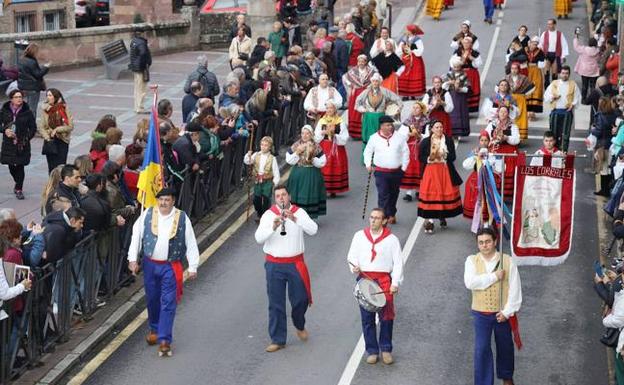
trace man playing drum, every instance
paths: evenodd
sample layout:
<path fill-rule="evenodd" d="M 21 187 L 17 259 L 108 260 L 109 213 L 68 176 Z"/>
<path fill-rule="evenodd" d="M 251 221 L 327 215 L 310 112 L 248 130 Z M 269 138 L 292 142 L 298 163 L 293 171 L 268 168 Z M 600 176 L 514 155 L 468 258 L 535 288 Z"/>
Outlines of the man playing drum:
<path fill-rule="evenodd" d="M 266 351 L 272 353 L 285 347 L 287 334 L 286 293 L 287 285 L 292 311 L 292 318 L 299 340 L 306 341 L 309 335 L 305 327 L 305 314 L 307 309 L 312 303 L 309 274 L 304 259 L 304 232 L 309 235 L 315 235 L 319 226 L 311 219 L 304 209 L 298 207 L 291 203 L 289 194 L 285 186 L 277 186 L 274 190 L 275 204 L 262 215 L 259 226 L 255 233 L 255 239 L 260 244 L 264 243 L 263 250 L 266 254 L 266 261 L 265 265 L 269 306 L 269 334 L 272 342 L 267 346 Z"/>
<path fill-rule="evenodd" d="M 392 350 L 392 339 L 393 321 L 395 316 L 393 299 L 403 279 L 403 261 L 399 239 L 385 226 L 387 221 L 383 209 L 377 207 L 371 211 L 369 219 L 370 227 L 366 228 L 355 233 L 347 257 L 350 268 L 352 273 L 358 274 L 357 280 L 371 280 L 377 283 L 381 290 L 374 293 L 364 293 L 370 295 L 386 295 L 386 305 L 379 311 L 380 324 L 379 340 L 377 336 L 377 328 L 375 322 L 375 313 L 367 310 L 360 306 L 363 333 L 367 355 L 366 362 L 370 364 L 375 364 L 381 350 L 382 361 L 388 365 L 393 363 Z"/>

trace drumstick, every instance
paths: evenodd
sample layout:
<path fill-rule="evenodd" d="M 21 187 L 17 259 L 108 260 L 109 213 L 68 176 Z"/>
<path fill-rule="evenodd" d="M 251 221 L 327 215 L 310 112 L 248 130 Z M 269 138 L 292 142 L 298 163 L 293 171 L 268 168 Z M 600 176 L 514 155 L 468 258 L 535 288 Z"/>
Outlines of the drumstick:
<path fill-rule="evenodd" d="M 383 291 L 383 290 L 378 292 L 372 293 L 372 295 L 387 294 L 392 294 L 392 293 L 388 291 Z"/>
<path fill-rule="evenodd" d="M 373 281 L 375 280 L 369 276 L 369 275 L 365 273 L 360 270 L 359 273 L 360 274 L 366 278 Z M 360 268 L 349 261 L 347 262 L 354 268 L 355 268 L 359 269 Z"/>

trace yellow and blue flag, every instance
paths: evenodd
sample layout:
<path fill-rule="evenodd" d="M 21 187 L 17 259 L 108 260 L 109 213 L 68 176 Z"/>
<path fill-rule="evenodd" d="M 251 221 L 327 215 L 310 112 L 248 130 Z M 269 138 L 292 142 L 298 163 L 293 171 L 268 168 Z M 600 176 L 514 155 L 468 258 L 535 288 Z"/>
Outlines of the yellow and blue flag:
<path fill-rule="evenodd" d="M 160 141 L 158 118 L 155 104 L 151 110 L 151 114 L 147 142 L 144 154 L 144 158 L 137 185 L 138 189 L 138 202 L 146 209 L 155 206 L 157 202 L 156 194 L 163 188 L 163 172 L 161 160 Z"/>

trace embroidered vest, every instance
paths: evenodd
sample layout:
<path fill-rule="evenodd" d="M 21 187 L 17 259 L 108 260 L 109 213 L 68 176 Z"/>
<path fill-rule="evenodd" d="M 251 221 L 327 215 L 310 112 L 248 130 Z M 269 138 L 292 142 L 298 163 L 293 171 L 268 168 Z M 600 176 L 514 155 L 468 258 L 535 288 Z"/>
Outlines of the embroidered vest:
<path fill-rule="evenodd" d="M 264 180 L 272 179 L 273 175 L 272 170 L 273 154 L 268 154 L 262 175 Z M 260 160 L 261 156 L 259 152 L 254 159 L 254 164 L 253 173 L 256 178 L 260 173 Z"/>
<path fill-rule="evenodd" d="M 185 230 L 186 222 L 186 216 L 182 211 L 175 208 L 172 230 L 169 236 L 167 261 L 171 262 L 182 259 L 186 254 Z M 148 258 L 152 256 L 155 248 L 158 237 L 158 215 L 153 215 L 154 207 L 148 209 L 145 217 L 142 243 L 143 245 L 143 256 Z"/>
<path fill-rule="evenodd" d="M 510 256 L 503 254 L 503 268 L 505 272 L 505 278 L 501 281 L 497 281 L 486 289 L 482 290 L 472 290 L 472 310 L 480 312 L 497 312 L 501 310 L 501 304 L 506 305 L 509 291 L 509 284 L 508 280 L 509 272 Z M 477 274 L 486 274 L 486 264 L 478 254 L 470 257 L 471 261 L 475 265 Z M 501 284 L 502 286 L 502 301 L 500 300 L 501 290 Z"/>
<path fill-rule="evenodd" d="M 576 83 L 568 79 L 568 88 L 566 96 L 566 109 L 572 107 L 572 103 L 574 99 L 574 96 L 576 88 Z M 552 95 L 560 95 L 559 88 L 560 80 L 556 80 L 551 83 L 550 87 L 552 87 Z M 551 110 L 556 108 L 557 100 L 552 100 L 550 103 Z"/>

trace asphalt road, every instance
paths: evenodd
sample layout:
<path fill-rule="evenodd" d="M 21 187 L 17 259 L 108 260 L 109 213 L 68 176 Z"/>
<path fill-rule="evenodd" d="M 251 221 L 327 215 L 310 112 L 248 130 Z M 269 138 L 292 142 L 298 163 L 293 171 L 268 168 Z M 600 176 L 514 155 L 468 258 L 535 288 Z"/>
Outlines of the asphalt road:
<path fill-rule="evenodd" d="M 143 339 L 146 327 L 133 335 L 87 380 L 87 384 L 337 384 L 361 334 L 359 313 L 352 295 L 353 281 L 346 264 L 346 255 L 353 233 L 365 225 L 361 217 L 366 174 L 359 164 L 360 142 L 349 142 L 351 192 L 328 202 L 328 215 L 319 219 L 320 230 L 316 236 L 307 239 L 306 258 L 310 270 L 315 302 L 307 315 L 310 340 L 306 343 L 298 342 L 290 326 L 288 348 L 273 354 L 264 353 L 264 347 L 270 342 L 267 335 L 267 308 L 262 251 L 253 238 L 255 224 L 251 221 L 234 234 L 199 270 L 199 279 L 186 286 L 184 299 L 176 318 L 173 359 L 158 359 L 155 348 L 146 346 Z M 359 364 L 351 384 L 471 384 L 473 334 L 469 308 L 469 293 L 463 285 L 463 263 L 466 256 L 475 250 L 475 242 L 467 220 L 460 217 L 449 220 L 449 228 L 430 236 L 420 232 L 406 266 L 404 284 L 398 297 L 394 339 L 396 363 L 392 366 Z M 598 246 L 594 177 L 583 172 L 584 160 L 578 163 L 573 250 L 566 263 L 556 267 L 520 267 L 524 301 L 519 318 L 525 348 L 516 354 L 516 384 L 546 384 L 579 385 L 607 383 L 606 351 L 598 341 L 601 331 L 598 301 L 591 287 L 591 263 L 596 258 Z M 428 78 L 445 72 L 450 52 L 449 43 L 461 20 L 470 19 L 481 42 L 481 51 L 486 59 L 496 26 L 482 24 L 482 2 L 478 0 L 458 0 L 454 9 L 445 12 L 438 24 L 426 17 L 418 21 L 425 32 L 425 57 Z M 484 87 L 488 94 L 503 73 L 504 51 L 521 23 L 527 25 L 534 34 L 552 12 L 550 1 L 528 0 L 508 0 Z M 405 242 L 416 221 L 416 204 L 399 201 L 398 224 L 391 229 Z M 571 20 L 560 21 L 560 27 L 569 39 L 575 26 L 586 25 L 585 2 L 575 2 Z M 470 137 L 459 144 L 458 159 L 463 159 L 476 144 L 476 137 Z M 403 26 L 412 20 L 409 14 L 414 8 L 406 6 L 394 10 Z M 541 141 L 533 139 L 524 149 L 531 153 L 539 147 Z M 530 129 L 530 135 L 541 136 L 544 128 Z M 571 148 L 581 151 L 583 143 L 576 141 Z M 581 139 L 584 133 L 577 128 L 574 135 Z M 473 123 L 472 133 L 482 128 Z M 374 203 L 376 198 L 373 186 L 371 197 Z"/>

